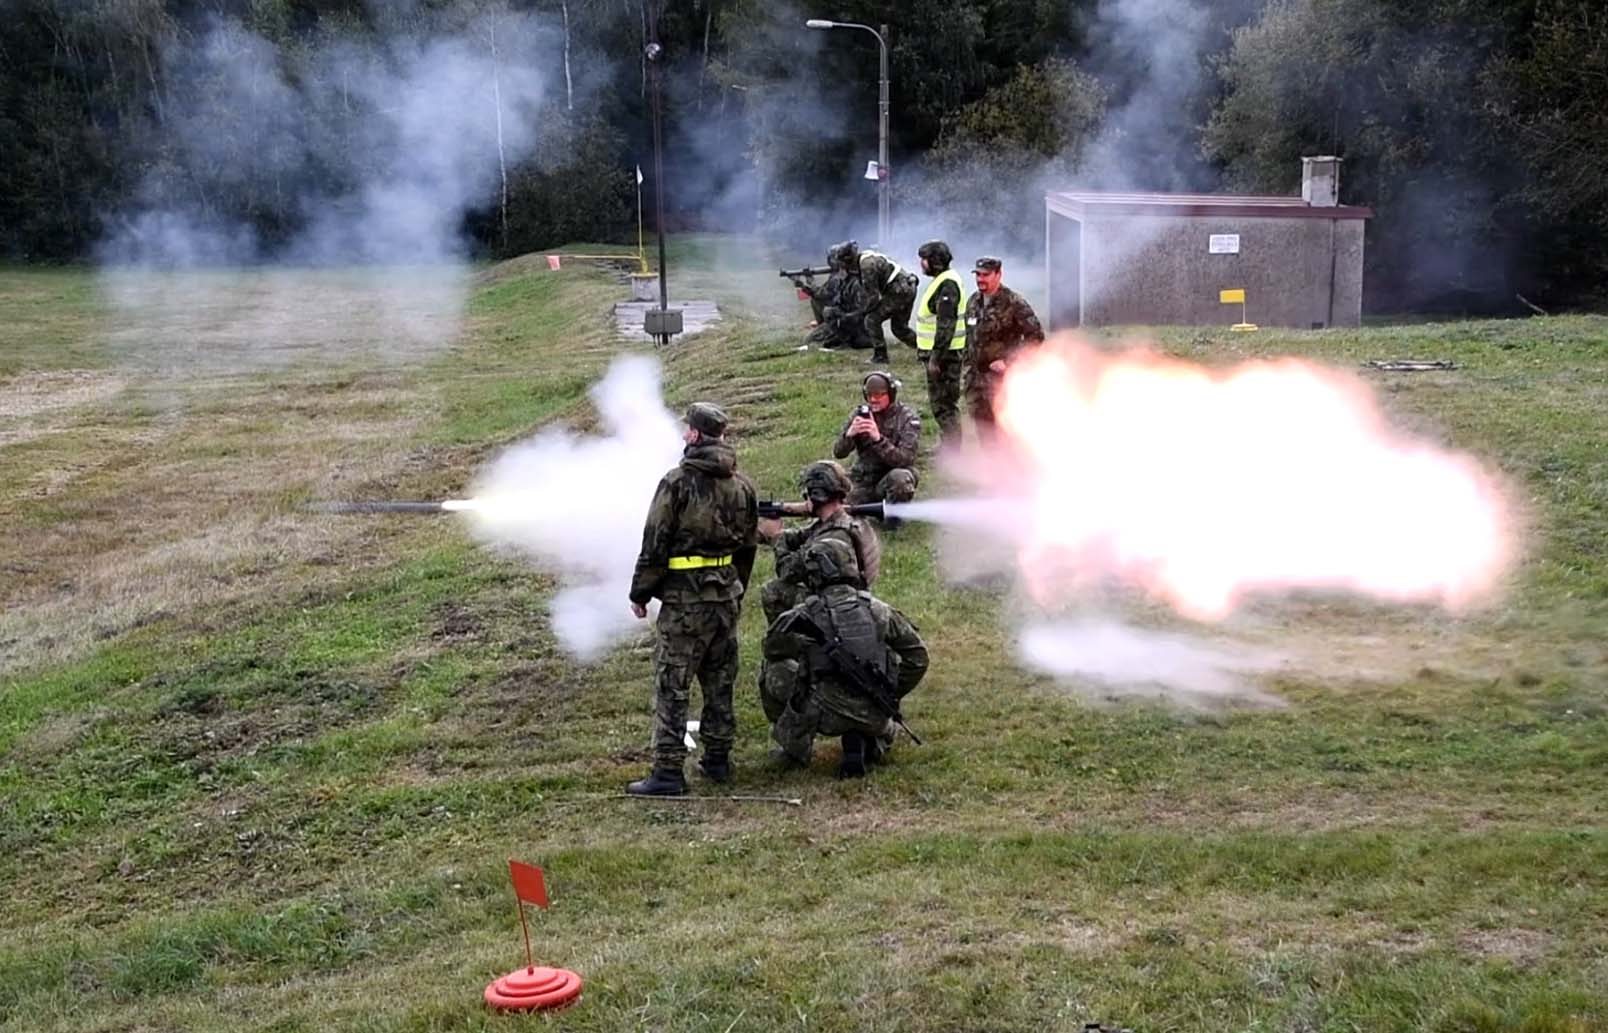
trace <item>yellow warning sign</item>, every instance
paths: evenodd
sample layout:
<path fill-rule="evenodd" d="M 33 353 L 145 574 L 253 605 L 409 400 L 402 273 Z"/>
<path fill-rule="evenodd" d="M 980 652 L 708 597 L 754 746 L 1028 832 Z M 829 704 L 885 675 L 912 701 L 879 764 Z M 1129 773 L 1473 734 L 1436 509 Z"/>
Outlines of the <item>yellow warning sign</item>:
<path fill-rule="evenodd" d="M 1228 289 L 1219 291 L 1219 297 L 1220 303 L 1226 304 L 1231 303 L 1244 303 L 1246 299 L 1244 289 Z"/>

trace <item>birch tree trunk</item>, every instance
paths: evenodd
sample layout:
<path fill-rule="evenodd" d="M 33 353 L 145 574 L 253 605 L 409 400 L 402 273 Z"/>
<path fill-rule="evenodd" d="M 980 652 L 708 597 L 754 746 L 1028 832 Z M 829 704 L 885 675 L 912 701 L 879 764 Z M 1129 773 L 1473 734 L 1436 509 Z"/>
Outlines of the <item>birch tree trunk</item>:
<path fill-rule="evenodd" d="M 567 0 L 561 0 L 561 10 L 563 18 L 563 59 L 566 90 L 566 111 L 573 111 L 573 87 L 571 73 L 570 55 L 571 39 L 567 4 Z"/>
<path fill-rule="evenodd" d="M 496 136 L 501 184 L 500 205 L 500 233 L 502 249 L 506 255 L 508 243 L 508 201 L 509 195 L 507 167 L 504 140 L 500 90 L 500 64 L 498 58 L 496 34 L 496 20 L 494 15 L 489 22 L 490 49 L 493 65 L 493 78 Z"/>

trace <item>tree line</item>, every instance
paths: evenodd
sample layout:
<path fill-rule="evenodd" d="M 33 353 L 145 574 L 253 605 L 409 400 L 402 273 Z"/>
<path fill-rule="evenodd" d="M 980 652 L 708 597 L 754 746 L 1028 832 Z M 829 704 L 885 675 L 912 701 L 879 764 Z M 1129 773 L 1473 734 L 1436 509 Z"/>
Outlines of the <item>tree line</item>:
<path fill-rule="evenodd" d="M 500 164 L 496 185 L 462 213 L 460 231 L 477 253 L 497 257 L 579 240 L 634 240 L 638 165 L 652 179 L 649 112 L 654 76 L 662 77 L 668 225 L 776 233 L 809 248 L 867 221 L 876 201 L 862 174 L 876 142 L 877 43 L 862 32 L 806 30 L 807 17 L 889 26 L 892 69 L 891 150 L 896 211 L 943 213 L 945 226 L 984 228 L 1010 245 L 1040 247 L 1042 189 L 1064 187 L 1295 193 L 1303 154 L 1343 156 L 1342 202 L 1374 206 L 1367 251 L 1370 308 L 1475 311 L 1600 304 L 1608 271 L 1608 14 L 1588 0 L 1131 0 L 807 0 L 801 5 L 756 0 L 2 0 L 0 16 L 0 254 L 15 261 L 88 259 L 142 205 L 198 211 L 248 227 L 267 255 L 317 218 L 308 197 L 346 198 L 378 177 L 365 131 L 385 98 L 352 93 L 343 65 L 320 58 L 355 44 L 459 32 L 503 69 L 540 75 L 541 103 L 505 115 L 533 123 L 538 146 Z M 295 118 L 262 115 L 262 92 L 293 88 Z M 254 62 L 268 62 L 276 76 L 239 82 Z M 662 44 L 662 58 L 648 61 L 648 41 Z"/>

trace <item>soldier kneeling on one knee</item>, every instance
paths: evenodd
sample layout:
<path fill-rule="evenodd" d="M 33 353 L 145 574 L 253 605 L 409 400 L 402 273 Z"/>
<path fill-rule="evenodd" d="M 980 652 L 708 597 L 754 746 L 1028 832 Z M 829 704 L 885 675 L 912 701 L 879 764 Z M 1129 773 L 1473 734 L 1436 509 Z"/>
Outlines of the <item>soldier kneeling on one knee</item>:
<path fill-rule="evenodd" d="M 873 371 L 862 380 L 863 404 L 856 408 L 834 443 L 833 452 L 838 460 L 855 453 L 855 460 L 850 474 L 852 489 L 848 500 L 850 505 L 880 501 L 900 503 L 914 498 L 918 481 L 916 470 L 920 439 L 920 417 L 913 409 L 897 400 L 900 383 L 889 371 Z"/>
<path fill-rule="evenodd" d="M 810 542 L 801 558 L 810 595 L 773 621 L 766 634 L 762 649 L 768 665 L 796 665 L 796 676 L 790 683 L 777 679 L 761 683 L 764 694 L 787 693 L 786 699 L 765 698 L 767 716 L 773 715 L 772 735 L 787 760 L 803 766 L 809 763 L 816 735 L 842 737 L 841 777 L 863 777 L 869 765 L 884 758 L 903 719 L 899 702 L 923 679 L 929 663 L 927 650 L 914 625 L 902 613 L 858 587 L 859 574 L 852 546 L 835 535 Z"/>

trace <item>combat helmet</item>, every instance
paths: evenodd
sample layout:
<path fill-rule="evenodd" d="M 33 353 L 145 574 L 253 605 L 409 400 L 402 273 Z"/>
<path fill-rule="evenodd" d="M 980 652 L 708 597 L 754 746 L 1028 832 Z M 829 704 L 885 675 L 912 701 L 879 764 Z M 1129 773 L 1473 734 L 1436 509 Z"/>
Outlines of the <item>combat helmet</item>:
<path fill-rule="evenodd" d="M 838 256 L 838 260 L 844 269 L 853 271 L 858 269 L 861 251 L 857 241 L 851 239 L 841 242 L 832 249 Z"/>
<path fill-rule="evenodd" d="M 824 535 L 811 540 L 803 552 L 800 562 L 805 583 L 808 588 L 818 590 L 833 584 L 859 584 L 861 575 L 853 547 L 837 535 Z"/>
<path fill-rule="evenodd" d="M 934 275 L 947 271 L 951 266 L 953 259 L 952 251 L 945 241 L 934 239 L 923 243 L 918 250 L 918 256 L 927 261 L 930 271 Z"/>
<path fill-rule="evenodd" d="M 728 416 L 720 406 L 707 402 L 694 402 L 686 410 L 685 421 L 688 426 L 711 438 L 723 437 L 729 422 Z"/>
<path fill-rule="evenodd" d="M 840 464 L 834 461 L 824 460 L 809 464 L 800 472 L 798 481 L 802 497 L 814 504 L 819 504 L 835 499 L 846 499 L 852 489 L 852 483 Z"/>
<path fill-rule="evenodd" d="M 892 373 L 884 370 L 873 370 L 862 379 L 862 397 L 869 401 L 873 378 L 880 379 L 885 385 L 889 399 L 890 405 L 897 401 L 898 393 L 902 386 L 902 382 L 895 377 Z"/>

